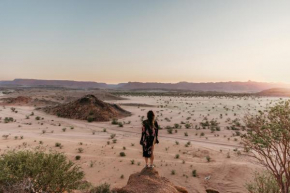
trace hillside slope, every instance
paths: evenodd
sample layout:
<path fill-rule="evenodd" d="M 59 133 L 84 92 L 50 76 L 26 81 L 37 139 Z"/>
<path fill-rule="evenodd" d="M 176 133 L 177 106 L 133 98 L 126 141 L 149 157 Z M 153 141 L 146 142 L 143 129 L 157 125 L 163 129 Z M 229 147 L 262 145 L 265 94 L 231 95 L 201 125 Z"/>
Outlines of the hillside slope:
<path fill-rule="evenodd" d="M 43 110 L 47 113 L 56 115 L 60 117 L 68 118 L 72 119 L 76 119 L 92 121 L 108 121 L 113 118 L 119 118 L 131 115 L 131 113 L 127 111 L 126 111 L 117 105 L 103 102 L 93 95 L 87 95 L 75 101 L 73 101 L 65 104 L 61 104 L 57 106 L 43 108 Z"/>
<path fill-rule="evenodd" d="M 290 97 L 290 89 L 288 88 L 272 88 L 274 89 L 269 89 L 262 91 L 258 93 L 257 94 L 257 95 L 262 96 L 268 96 L 283 97 Z"/>

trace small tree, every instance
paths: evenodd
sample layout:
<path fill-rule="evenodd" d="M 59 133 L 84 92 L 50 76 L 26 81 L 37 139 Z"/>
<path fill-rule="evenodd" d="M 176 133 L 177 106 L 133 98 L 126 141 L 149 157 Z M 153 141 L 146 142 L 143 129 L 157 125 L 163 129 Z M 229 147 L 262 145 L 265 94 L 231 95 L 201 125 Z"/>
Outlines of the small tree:
<path fill-rule="evenodd" d="M 273 107 L 268 107 L 265 112 L 259 111 L 258 115 L 246 115 L 244 120 L 248 128 L 247 133 L 242 136 L 243 141 L 245 148 L 253 150 L 252 156 L 270 172 L 274 177 L 279 187 L 281 193 L 289 193 L 290 189 L 290 101 L 282 101 Z"/>

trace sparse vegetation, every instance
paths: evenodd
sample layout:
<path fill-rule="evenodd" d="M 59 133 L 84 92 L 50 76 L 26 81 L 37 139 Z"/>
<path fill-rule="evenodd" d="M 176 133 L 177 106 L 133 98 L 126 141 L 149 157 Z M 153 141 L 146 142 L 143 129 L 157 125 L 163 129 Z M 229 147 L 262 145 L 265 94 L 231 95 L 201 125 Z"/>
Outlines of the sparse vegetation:
<path fill-rule="evenodd" d="M 247 189 L 249 193 L 280 193 L 280 189 L 276 179 L 275 178 L 270 172 L 266 171 L 258 173 L 259 172 L 255 172 L 253 181 L 246 183 L 246 189 Z"/>
<path fill-rule="evenodd" d="M 89 193 L 111 193 L 110 188 L 110 184 L 106 183 L 104 183 L 100 185 L 92 189 L 91 189 Z"/>
<path fill-rule="evenodd" d="M 55 147 L 61 147 L 61 143 L 57 142 L 55 143 Z"/>
<path fill-rule="evenodd" d="M 195 170 L 192 171 L 192 176 L 195 177 L 197 177 L 197 171 Z"/>
<path fill-rule="evenodd" d="M 208 162 L 212 161 L 211 160 L 211 157 L 210 156 L 206 156 L 207 163 Z"/>
<path fill-rule="evenodd" d="M 4 123 L 7 123 L 14 122 L 14 118 L 12 117 L 5 117 L 4 119 Z"/>
<path fill-rule="evenodd" d="M 124 152 L 120 152 L 120 156 L 123 157 L 127 156 L 126 155 Z"/>
<path fill-rule="evenodd" d="M 114 125 L 118 125 L 118 123 L 119 123 L 117 119 L 114 118 L 114 120 L 113 118 L 111 123 Z"/>
<path fill-rule="evenodd" d="M 83 153 L 84 151 L 84 149 L 80 147 L 81 148 L 77 148 L 78 153 Z"/>

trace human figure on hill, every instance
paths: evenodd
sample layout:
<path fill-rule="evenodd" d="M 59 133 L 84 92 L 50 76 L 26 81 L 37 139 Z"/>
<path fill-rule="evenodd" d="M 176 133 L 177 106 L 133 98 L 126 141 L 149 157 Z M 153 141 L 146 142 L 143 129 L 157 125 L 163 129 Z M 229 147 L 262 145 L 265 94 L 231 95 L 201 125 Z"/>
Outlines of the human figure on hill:
<path fill-rule="evenodd" d="M 159 143 L 158 138 L 158 134 L 159 126 L 156 120 L 155 121 L 155 116 L 154 112 L 150 110 L 147 114 L 147 120 L 144 120 L 142 123 L 142 133 L 140 143 L 143 147 L 143 157 L 145 157 L 145 163 L 146 163 L 145 167 L 149 167 L 152 168 L 154 167 L 153 163 L 154 159 L 154 145 Z M 148 165 L 148 160 L 150 157 L 150 165 Z"/>

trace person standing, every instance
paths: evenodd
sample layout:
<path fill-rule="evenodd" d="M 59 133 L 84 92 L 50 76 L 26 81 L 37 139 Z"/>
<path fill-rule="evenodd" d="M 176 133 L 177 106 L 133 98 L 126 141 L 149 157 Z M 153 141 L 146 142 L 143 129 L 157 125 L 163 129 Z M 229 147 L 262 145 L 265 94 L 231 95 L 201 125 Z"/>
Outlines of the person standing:
<path fill-rule="evenodd" d="M 145 159 L 145 163 L 146 163 L 145 167 L 149 167 L 152 168 L 155 166 L 153 165 L 154 159 L 154 145 L 159 143 L 158 138 L 158 134 L 159 126 L 155 118 L 156 118 L 154 112 L 150 110 L 147 114 L 147 120 L 144 120 L 142 123 L 142 133 L 140 143 L 142 145 L 143 149 L 143 156 Z M 148 165 L 148 159 L 150 159 L 150 165 Z"/>

